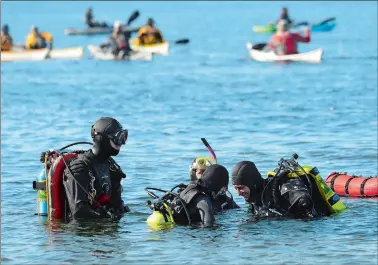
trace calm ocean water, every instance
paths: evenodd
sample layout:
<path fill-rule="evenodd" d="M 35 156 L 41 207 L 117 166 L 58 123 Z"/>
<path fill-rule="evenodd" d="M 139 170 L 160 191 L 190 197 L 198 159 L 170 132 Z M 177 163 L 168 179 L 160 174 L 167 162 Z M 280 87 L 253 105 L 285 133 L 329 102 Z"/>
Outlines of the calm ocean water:
<path fill-rule="evenodd" d="M 377 199 L 342 199 L 349 209 L 340 215 L 309 221 L 255 221 L 248 216 L 247 207 L 230 186 L 230 190 L 242 208 L 219 215 L 215 228 L 207 229 L 176 227 L 169 231 L 151 231 L 145 222 L 151 211 L 144 205 L 149 196 L 142 190 L 148 186 L 167 188 L 188 180 L 188 165 L 195 156 L 208 154 L 199 138 L 206 137 L 215 150 L 220 162 L 230 170 L 239 160 L 253 160 L 263 174 L 274 168 L 281 157 L 290 157 L 293 152 L 299 153 L 299 163 L 316 165 L 324 178 L 335 170 L 366 176 L 377 175 L 377 2 L 136 2 L 1 2 L 1 23 L 8 23 L 15 42 L 23 43 L 32 23 L 53 33 L 56 48 L 101 43 L 107 36 L 67 36 L 62 33 L 68 27 L 83 28 L 83 14 L 88 5 L 93 6 L 95 18 L 111 22 L 117 19 L 125 20 L 137 8 L 142 14 L 133 24 L 140 25 L 152 15 L 168 41 L 187 37 L 192 41 L 187 45 L 172 45 L 170 55 L 165 57 L 155 57 L 152 62 L 107 62 L 88 59 L 88 52 L 80 61 L 49 61 L 29 63 L 8 63 L 1 66 L 1 264 L 269 264 L 377 264 Z M 36 193 L 31 186 L 42 167 L 38 159 L 41 151 L 60 147 L 75 141 L 90 141 L 90 126 L 101 116 L 115 116 L 129 131 L 129 141 L 116 159 L 128 175 L 124 183 L 123 197 L 133 211 L 118 223 L 74 224 L 50 223 L 34 215 L 36 207 Z M 293 19 L 317 22 L 332 16 L 338 17 L 335 31 L 328 33 L 313 33 L 311 44 L 299 46 L 303 52 L 323 46 L 325 51 L 323 64 L 265 64 L 249 61 L 245 42 L 265 42 L 269 36 L 253 34 L 252 25 L 274 21 L 283 5 L 288 6 Z"/>

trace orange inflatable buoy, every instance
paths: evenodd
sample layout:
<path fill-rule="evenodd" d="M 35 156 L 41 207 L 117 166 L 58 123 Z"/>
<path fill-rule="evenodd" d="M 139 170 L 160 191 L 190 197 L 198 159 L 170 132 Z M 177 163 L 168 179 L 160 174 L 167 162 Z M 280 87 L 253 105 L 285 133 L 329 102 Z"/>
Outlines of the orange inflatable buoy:
<path fill-rule="evenodd" d="M 360 197 L 373 197 L 378 196 L 378 176 L 365 178 L 361 176 L 349 175 L 347 173 L 333 172 L 326 178 L 326 182 L 333 191 L 337 194 L 341 196 Z"/>

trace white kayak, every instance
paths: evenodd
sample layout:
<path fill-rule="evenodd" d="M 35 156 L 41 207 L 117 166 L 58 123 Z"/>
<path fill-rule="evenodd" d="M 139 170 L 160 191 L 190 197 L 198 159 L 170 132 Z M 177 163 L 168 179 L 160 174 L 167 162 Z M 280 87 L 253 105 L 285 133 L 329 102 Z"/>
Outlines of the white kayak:
<path fill-rule="evenodd" d="M 49 59 L 78 59 L 83 57 L 84 51 L 83 47 L 79 46 L 79 47 L 66 48 L 62 49 L 57 49 L 49 50 L 48 48 L 31 50 L 20 49 L 16 49 L 12 51 L 6 51 L 1 52 L 1 62 L 20 61 L 39 61 Z"/>
<path fill-rule="evenodd" d="M 249 51 L 251 58 L 257 61 L 264 62 L 290 61 L 306 62 L 313 63 L 317 63 L 321 62 L 322 57 L 323 53 L 323 49 L 321 48 L 314 50 L 308 52 L 295 54 L 285 55 L 278 55 L 276 54 L 272 51 L 264 51 L 252 49 L 253 45 L 251 43 L 247 43 L 247 48 Z"/>
<path fill-rule="evenodd" d="M 132 50 L 136 51 L 140 51 L 152 53 L 156 55 L 168 55 L 169 49 L 169 43 L 167 42 L 165 42 L 154 44 L 138 45 L 138 39 L 130 39 L 130 46 Z"/>
<path fill-rule="evenodd" d="M 50 51 L 48 58 L 51 59 L 79 59 L 83 57 L 84 53 L 84 48 L 81 46 L 77 47 L 75 47 L 59 49 L 54 49 Z"/>
<path fill-rule="evenodd" d="M 98 46 L 92 45 L 88 45 L 87 47 L 90 53 L 95 59 L 102 60 L 134 60 L 151 61 L 152 59 L 152 53 L 147 52 L 133 51 L 127 56 L 123 57 L 123 53 L 118 54 L 118 56 L 115 56 L 115 55 L 111 53 L 110 49 L 103 49 Z"/>

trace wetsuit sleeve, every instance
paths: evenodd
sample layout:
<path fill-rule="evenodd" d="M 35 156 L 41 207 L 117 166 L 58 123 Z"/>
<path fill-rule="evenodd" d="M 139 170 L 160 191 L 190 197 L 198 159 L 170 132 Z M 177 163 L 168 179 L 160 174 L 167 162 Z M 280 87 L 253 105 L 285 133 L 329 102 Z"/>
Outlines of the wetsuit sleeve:
<path fill-rule="evenodd" d="M 209 197 L 205 196 L 198 196 L 196 199 L 196 207 L 198 210 L 201 217 L 201 219 L 202 223 L 206 226 L 212 226 L 215 221 L 215 216 L 214 218 L 212 203 Z"/>
<path fill-rule="evenodd" d="M 117 173 L 113 173 L 111 174 L 112 186 L 111 196 L 110 200 L 112 205 L 114 209 L 123 212 L 124 210 L 124 203 L 121 196 L 122 194 L 122 190 L 121 179 L 122 179 Z"/>
<path fill-rule="evenodd" d="M 302 35 L 301 35 L 297 33 L 293 33 L 293 37 L 295 41 L 296 40 L 298 42 L 302 42 L 306 43 L 310 42 L 311 38 L 310 36 L 310 32 L 308 30 L 303 37 Z"/>
<path fill-rule="evenodd" d="M 92 208 L 87 193 L 85 193 L 89 191 L 90 181 L 89 171 L 88 167 L 84 162 L 79 159 L 76 159 L 69 164 L 70 171 L 66 168 L 64 172 L 64 182 L 63 182 L 66 194 L 67 200 L 69 205 L 72 218 L 77 219 L 85 218 L 87 219 L 100 218 L 104 217 L 106 213 L 100 210 L 96 211 Z M 73 175 L 72 177 L 71 172 Z"/>

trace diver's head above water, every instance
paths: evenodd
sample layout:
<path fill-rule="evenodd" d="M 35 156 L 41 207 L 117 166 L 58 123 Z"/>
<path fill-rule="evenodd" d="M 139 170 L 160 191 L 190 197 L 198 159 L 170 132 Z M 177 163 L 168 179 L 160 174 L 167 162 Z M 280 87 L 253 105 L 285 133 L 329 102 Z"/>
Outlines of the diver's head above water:
<path fill-rule="evenodd" d="M 216 162 L 213 158 L 201 157 L 197 157 L 197 158 L 193 160 L 191 164 L 189 166 L 189 170 L 190 180 L 192 181 L 196 181 L 196 180 L 201 178 L 205 170 L 210 166 L 214 164 L 216 164 Z"/>
<path fill-rule="evenodd" d="M 93 154 L 100 158 L 107 159 L 111 156 L 116 156 L 119 152 L 122 145 L 126 144 L 128 136 L 128 130 L 123 128 L 121 124 L 116 120 L 112 118 L 108 117 L 103 117 L 98 120 L 92 126 L 91 131 L 91 135 L 94 143 L 92 149 Z"/>
<path fill-rule="evenodd" d="M 264 180 L 253 162 L 247 161 L 241 161 L 235 165 L 232 171 L 232 182 L 234 187 L 236 191 L 239 196 L 243 196 L 246 201 L 250 203 L 255 203 L 260 204 L 260 196 L 263 190 L 265 181 Z"/>
<path fill-rule="evenodd" d="M 229 181 L 229 173 L 227 169 L 223 166 L 222 165 L 214 164 L 215 165 L 210 165 L 204 172 L 200 180 L 201 182 L 205 184 L 210 191 L 216 193 L 214 194 L 218 194 L 223 188 L 223 190 L 227 190 L 228 185 Z"/>

